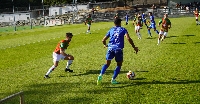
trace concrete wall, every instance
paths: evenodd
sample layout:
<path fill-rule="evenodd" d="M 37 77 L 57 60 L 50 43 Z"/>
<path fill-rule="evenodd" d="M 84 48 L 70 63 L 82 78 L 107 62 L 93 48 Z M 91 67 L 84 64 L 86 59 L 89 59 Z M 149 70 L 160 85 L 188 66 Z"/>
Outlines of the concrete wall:
<path fill-rule="evenodd" d="M 23 20 L 29 20 L 30 18 L 30 13 L 17 13 L 13 14 L 0 14 L 0 22 L 11 22 Z M 14 19 L 15 19 L 15 20 L 14 21 Z"/>

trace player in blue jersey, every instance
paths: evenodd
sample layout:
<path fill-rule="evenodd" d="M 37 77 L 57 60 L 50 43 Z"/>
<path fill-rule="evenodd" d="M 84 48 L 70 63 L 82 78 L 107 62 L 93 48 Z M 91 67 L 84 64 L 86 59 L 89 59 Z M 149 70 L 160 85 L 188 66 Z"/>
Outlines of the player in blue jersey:
<path fill-rule="evenodd" d="M 146 18 L 146 14 L 144 13 L 142 13 L 142 27 L 144 23 L 147 27 Z"/>
<path fill-rule="evenodd" d="M 127 12 L 125 17 L 126 23 L 127 26 L 128 24 L 129 16 Z"/>
<path fill-rule="evenodd" d="M 127 30 L 125 28 L 121 27 L 121 19 L 116 19 L 114 22 L 115 26 L 110 29 L 107 33 L 105 37 L 103 38 L 102 42 L 104 46 L 108 48 L 106 56 L 106 63 L 103 65 L 99 76 L 98 75 L 97 85 L 100 85 L 102 80 L 102 77 L 108 67 L 110 66 L 111 62 L 112 59 L 115 58 L 115 60 L 117 63 L 117 65 L 114 71 L 114 73 L 111 82 L 112 84 L 116 84 L 119 83 L 115 80 L 118 75 L 120 72 L 123 60 L 123 56 L 124 40 L 124 35 L 134 49 L 136 53 L 136 55 L 139 50 L 138 47 L 135 46 L 133 41 L 130 37 Z M 110 39 L 108 44 L 107 46 L 106 41 L 109 37 Z"/>
<path fill-rule="evenodd" d="M 158 30 L 156 30 L 156 25 L 153 14 L 151 13 L 153 12 L 149 12 L 150 19 L 149 23 L 150 21 L 150 26 L 146 27 L 148 28 L 148 33 L 150 36 L 151 38 L 152 36 L 150 30 L 152 27 L 156 33 L 159 34 Z"/>

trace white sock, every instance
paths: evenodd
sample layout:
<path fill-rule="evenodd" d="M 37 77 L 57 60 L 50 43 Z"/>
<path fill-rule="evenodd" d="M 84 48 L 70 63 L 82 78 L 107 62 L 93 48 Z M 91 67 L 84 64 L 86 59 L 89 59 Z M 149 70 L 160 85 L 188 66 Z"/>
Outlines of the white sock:
<path fill-rule="evenodd" d="M 73 60 L 68 60 L 66 68 L 69 69 L 70 65 L 72 64 Z"/>
<path fill-rule="evenodd" d="M 45 75 L 49 75 L 56 67 L 53 65 L 47 72 Z"/>
<path fill-rule="evenodd" d="M 158 44 L 160 44 L 160 39 L 158 39 Z"/>
<path fill-rule="evenodd" d="M 138 32 L 137 31 L 138 38 L 141 38 L 141 34 Z"/>

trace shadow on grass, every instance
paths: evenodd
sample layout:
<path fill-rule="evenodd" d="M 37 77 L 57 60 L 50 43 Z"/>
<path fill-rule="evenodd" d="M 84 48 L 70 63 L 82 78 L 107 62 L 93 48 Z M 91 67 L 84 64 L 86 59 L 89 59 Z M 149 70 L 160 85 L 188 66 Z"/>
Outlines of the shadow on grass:
<path fill-rule="evenodd" d="M 174 42 L 172 43 L 165 43 L 168 44 L 187 44 L 183 42 Z"/>
<path fill-rule="evenodd" d="M 137 72 L 150 72 L 148 71 L 142 70 L 140 71 L 134 71 Z"/>
<path fill-rule="evenodd" d="M 145 38 L 148 39 L 156 39 L 158 37 L 147 37 L 149 38 Z"/>
<path fill-rule="evenodd" d="M 177 80 L 169 81 L 165 82 L 159 81 L 154 80 L 150 82 L 142 82 L 144 81 L 137 82 L 139 81 L 135 82 L 134 81 L 139 80 L 143 80 L 147 78 L 137 78 L 139 79 L 130 80 L 134 82 L 128 83 L 130 84 L 124 83 L 119 83 L 118 86 L 106 86 L 103 88 L 123 88 L 136 85 L 140 85 L 153 84 L 189 84 L 200 83 L 200 80 Z"/>
<path fill-rule="evenodd" d="M 168 36 L 165 38 L 169 38 L 178 37 L 180 36 Z"/>
<path fill-rule="evenodd" d="M 86 71 L 86 73 L 84 73 L 73 75 L 71 76 L 79 76 L 86 75 L 95 74 L 99 74 L 100 72 L 100 70 L 90 70 Z M 109 74 L 113 74 L 114 72 L 114 70 L 106 70 L 105 74 L 108 75 Z M 129 71 L 120 71 L 120 73 L 127 73 Z"/>
<path fill-rule="evenodd" d="M 153 80 L 152 82 L 135 82 L 135 85 L 139 85 L 148 84 L 187 84 L 196 83 L 200 83 L 200 80 L 177 80 L 165 82 Z"/>
<path fill-rule="evenodd" d="M 194 42 L 194 44 L 200 44 L 200 42 Z"/>
<path fill-rule="evenodd" d="M 91 89 L 86 87 L 94 84 L 92 83 L 87 83 L 88 85 L 84 87 L 78 82 L 64 82 L 62 83 L 55 83 L 35 84 L 28 86 L 27 86 L 29 90 L 24 92 L 26 103 L 35 104 L 51 104 L 55 103 L 64 104 L 75 104 L 78 102 L 80 102 L 84 104 L 88 103 L 92 103 L 90 102 L 94 99 L 92 97 L 84 96 L 85 95 L 98 94 L 102 93 L 107 94 L 105 93 L 109 93 L 113 92 L 109 89 Z M 65 98 L 60 98 L 59 97 L 63 96 Z M 55 100 L 57 101 L 55 102 L 51 102 Z M 58 95 L 60 96 L 57 97 L 57 94 Z M 73 89 L 77 89 L 77 90 L 75 90 Z M 78 90 L 78 89 L 82 89 L 80 90 Z M 56 99 L 59 98 L 59 99 L 60 100 Z M 98 87 L 100 86 L 95 86 Z M 72 94 L 73 96 L 70 95 Z"/>
<path fill-rule="evenodd" d="M 182 35 L 188 37 L 192 36 L 196 36 L 194 35 Z"/>

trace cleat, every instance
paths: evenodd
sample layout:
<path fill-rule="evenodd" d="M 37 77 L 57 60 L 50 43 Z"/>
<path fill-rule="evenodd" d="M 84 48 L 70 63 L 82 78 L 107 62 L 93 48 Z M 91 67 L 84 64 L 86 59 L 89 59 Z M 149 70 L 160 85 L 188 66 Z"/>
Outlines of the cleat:
<path fill-rule="evenodd" d="M 65 72 L 73 72 L 73 70 L 67 69 L 66 67 Z"/>
<path fill-rule="evenodd" d="M 119 84 L 116 80 L 112 79 L 114 80 L 111 80 L 111 84 Z"/>
<path fill-rule="evenodd" d="M 47 75 L 45 75 L 44 78 L 49 79 L 47 78 L 51 78 Z"/>
<path fill-rule="evenodd" d="M 103 76 L 98 76 L 97 83 L 97 85 L 101 85 L 102 77 Z"/>

